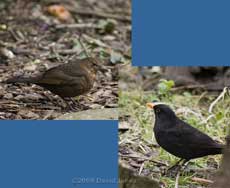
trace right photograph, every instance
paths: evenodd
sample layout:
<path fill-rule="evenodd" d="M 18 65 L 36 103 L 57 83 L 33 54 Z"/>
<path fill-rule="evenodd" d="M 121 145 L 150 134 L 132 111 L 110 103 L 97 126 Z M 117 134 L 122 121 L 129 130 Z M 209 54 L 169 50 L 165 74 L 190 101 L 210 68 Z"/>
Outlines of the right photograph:
<path fill-rule="evenodd" d="M 129 174 L 133 175 L 127 187 L 135 187 L 139 181 L 136 178 L 144 177 L 143 188 L 148 185 L 157 185 L 154 187 L 209 187 L 215 185 L 215 179 L 217 173 L 221 167 L 221 160 L 224 152 L 230 119 L 230 92 L 229 88 L 230 84 L 230 67 L 218 66 L 220 67 L 194 66 L 181 67 L 171 66 L 135 67 L 126 64 L 120 71 L 119 88 L 119 165 L 129 170 Z M 123 169 L 119 168 L 120 174 L 125 174 Z M 149 180 L 150 184 L 145 182 Z"/>

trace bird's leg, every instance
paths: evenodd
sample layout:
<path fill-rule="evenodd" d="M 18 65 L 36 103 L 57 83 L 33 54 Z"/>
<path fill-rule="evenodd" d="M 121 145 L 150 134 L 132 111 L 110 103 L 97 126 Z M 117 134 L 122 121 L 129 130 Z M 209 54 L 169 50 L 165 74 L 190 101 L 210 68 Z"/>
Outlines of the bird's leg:
<path fill-rule="evenodd" d="M 166 170 L 168 171 L 172 170 L 176 167 L 177 167 L 180 162 L 185 160 L 183 159 L 181 159 L 178 161 L 172 166 L 168 169 Z"/>
<path fill-rule="evenodd" d="M 71 98 L 67 97 L 60 97 L 65 104 L 65 105 L 64 109 L 68 111 L 76 111 L 77 110 L 76 106 L 76 102 Z M 72 104 L 70 104 L 70 102 L 71 100 Z"/>
<path fill-rule="evenodd" d="M 189 161 L 190 160 L 185 159 L 184 160 L 180 166 L 184 169 L 183 170 L 185 169 Z"/>
<path fill-rule="evenodd" d="M 74 111 L 78 110 L 77 105 L 78 105 L 76 101 L 72 98 L 71 97 L 67 99 L 70 99 L 68 100 L 72 102 L 72 104 L 71 104 L 67 101 L 65 99 L 65 101 L 67 105 L 68 110 L 73 111 Z"/>
<path fill-rule="evenodd" d="M 165 175 L 167 174 L 171 176 L 175 173 L 176 173 L 182 169 L 183 168 L 184 170 L 186 163 L 189 161 L 185 159 L 180 159 L 180 160 L 175 163 L 177 164 L 175 164 L 168 169 L 166 170 L 167 171 L 162 174 Z"/>
<path fill-rule="evenodd" d="M 179 167 L 177 171 L 175 184 L 175 188 L 178 188 L 179 187 L 179 183 L 180 173 L 183 172 L 189 161 L 189 160 L 184 159 L 184 160 L 180 166 L 179 164 Z"/>
<path fill-rule="evenodd" d="M 71 102 L 72 102 L 74 106 L 77 106 L 79 104 L 75 101 L 77 100 L 75 100 L 71 97 L 69 98 Z"/>
<path fill-rule="evenodd" d="M 180 173 L 181 172 L 180 169 L 179 169 L 176 175 L 175 186 L 175 188 L 178 188 L 179 187 L 179 183 Z"/>
<path fill-rule="evenodd" d="M 55 97 L 57 100 L 55 103 L 54 101 L 50 96 L 50 95 L 45 94 L 46 97 L 51 101 L 52 101 L 55 106 L 59 106 L 61 109 L 69 107 L 68 106 L 68 105 L 65 99 L 66 98 L 60 97 L 62 96 L 55 95 Z"/>

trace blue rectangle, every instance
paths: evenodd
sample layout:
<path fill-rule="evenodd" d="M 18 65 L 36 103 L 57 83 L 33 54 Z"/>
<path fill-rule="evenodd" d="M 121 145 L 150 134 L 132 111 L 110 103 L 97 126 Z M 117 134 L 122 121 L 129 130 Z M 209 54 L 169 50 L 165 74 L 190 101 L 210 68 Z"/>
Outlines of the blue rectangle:
<path fill-rule="evenodd" d="M 133 47 L 133 65 L 138 66 L 169 65 L 180 66 L 209 65 L 218 66 L 230 64 L 230 27 L 229 23 L 230 19 L 230 1 L 226 0 L 219 1 L 215 0 L 192 0 L 188 1 L 182 0 L 155 0 L 151 1 L 147 0 L 133 0 L 133 19 L 132 17 L 133 25 L 132 45 Z"/>
<path fill-rule="evenodd" d="M 118 121 L 0 121 L 0 146 L 1 150 L 0 159 L 0 187 L 9 188 L 21 187 L 26 188 L 47 188 L 62 188 L 66 187 L 71 188 L 77 187 L 84 188 L 117 188 L 118 160 L 117 131 Z"/>

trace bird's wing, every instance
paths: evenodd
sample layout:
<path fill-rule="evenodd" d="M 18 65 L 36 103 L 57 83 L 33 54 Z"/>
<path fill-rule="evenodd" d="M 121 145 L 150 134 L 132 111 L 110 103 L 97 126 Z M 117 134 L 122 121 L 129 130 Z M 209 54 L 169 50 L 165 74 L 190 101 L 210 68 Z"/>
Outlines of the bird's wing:
<path fill-rule="evenodd" d="M 221 145 L 214 141 L 212 138 L 193 127 L 181 120 L 180 119 L 178 123 L 180 126 L 180 136 L 182 141 L 187 145 L 192 147 L 207 148 L 212 148 L 221 147 Z"/>
<path fill-rule="evenodd" d="M 73 76 L 68 75 L 61 70 L 53 68 L 53 69 L 48 70 L 43 76 L 42 79 L 38 80 L 37 84 L 43 84 L 56 85 L 69 84 L 74 80 L 78 79 L 80 81 L 82 79 L 84 79 L 84 75 L 79 72 L 79 74 L 76 74 Z"/>

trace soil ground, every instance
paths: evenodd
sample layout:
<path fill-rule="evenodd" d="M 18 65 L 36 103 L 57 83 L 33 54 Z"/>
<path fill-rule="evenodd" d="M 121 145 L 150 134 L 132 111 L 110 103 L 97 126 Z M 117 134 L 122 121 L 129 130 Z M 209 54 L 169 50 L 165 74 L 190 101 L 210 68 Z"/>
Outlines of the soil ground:
<path fill-rule="evenodd" d="M 0 6 L 1 9 L 0 14 L 0 81 L 3 81 L 8 78 L 19 75 L 32 76 L 49 68 L 68 61 L 73 58 L 83 58 L 85 55 L 79 43 L 78 38 L 81 34 L 83 44 L 87 49 L 91 56 L 100 58 L 103 62 L 106 71 L 98 71 L 96 83 L 94 87 L 88 94 L 81 96 L 75 98 L 77 105 L 77 111 L 81 111 L 90 109 L 111 108 L 117 107 L 118 95 L 118 70 L 119 64 L 127 61 L 130 62 L 131 56 L 131 5 L 130 1 L 120 0 L 115 1 L 111 0 L 100 0 L 102 1 L 91 0 L 39 1 L 16 0 L 14 1 L 1 1 Z M 60 97 L 56 96 L 50 92 L 36 85 L 18 84 L 14 85 L 0 83 L 0 119 L 53 119 L 67 112 L 66 105 Z M 72 17 L 64 22 L 57 17 L 49 14 L 47 10 L 50 5 L 63 5 L 69 12 Z"/>
<path fill-rule="evenodd" d="M 154 114 L 152 110 L 147 109 L 146 103 L 155 100 L 167 103 L 175 112 L 178 117 L 210 136 L 215 140 L 221 143 L 225 144 L 226 137 L 229 124 L 230 113 L 229 101 L 230 103 L 230 94 L 228 90 L 223 88 L 221 92 L 210 92 L 202 88 L 197 87 L 189 88 L 172 86 L 173 80 L 160 80 L 162 73 L 159 67 L 151 67 L 143 69 L 126 65 L 120 73 L 119 86 L 119 156 L 120 162 L 133 171 L 137 175 L 148 177 L 158 182 L 162 188 L 173 188 L 175 185 L 175 174 L 164 174 L 170 166 L 176 163 L 179 159 L 165 151 L 158 145 L 154 137 L 153 131 L 154 121 Z M 221 155 L 208 156 L 197 159 L 191 160 L 187 167 L 181 175 L 179 181 L 179 187 L 202 188 L 210 186 L 214 180 L 214 176 L 220 167 Z M 211 112 L 208 111 L 212 108 Z"/>

